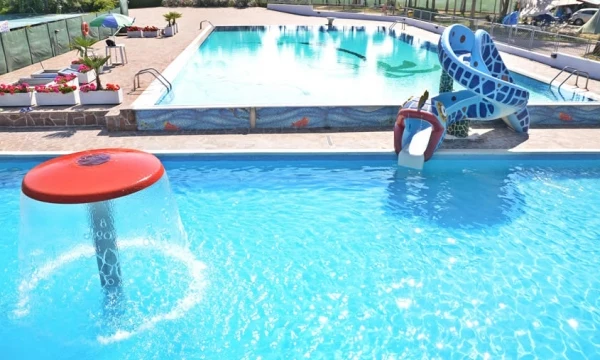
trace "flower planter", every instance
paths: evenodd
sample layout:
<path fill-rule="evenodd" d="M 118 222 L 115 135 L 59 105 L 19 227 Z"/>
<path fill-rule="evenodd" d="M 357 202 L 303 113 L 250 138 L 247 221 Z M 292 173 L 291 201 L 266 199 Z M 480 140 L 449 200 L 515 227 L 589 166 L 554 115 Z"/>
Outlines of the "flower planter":
<path fill-rule="evenodd" d="M 157 38 L 159 35 L 159 30 L 155 31 L 143 31 L 143 37 L 146 38 Z"/>
<path fill-rule="evenodd" d="M 78 71 L 77 70 L 80 68 L 78 67 L 82 65 L 80 64 L 71 64 L 69 68 L 72 70 Z"/>
<path fill-rule="evenodd" d="M 178 24 L 177 23 L 173 24 L 173 25 L 175 32 L 176 35 L 179 31 L 178 28 Z"/>
<path fill-rule="evenodd" d="M 35 105 L 36 101 L 35 92 L 29 92 L 27 93 L 18 93 L 12 94 L 8 93 L 0 94 L 0 107 L 26 107 Z"/>
<path fill-rule="evenodd" d="M 54 106 L 77 105 L 79 102 L 79 89 L 67 94 L 57 93 L 36 93 L 37 105 L 42 106 Z"/>
<path fill-rule="evenodd" d="M 69 68 L 64 68 L 66 69 L 56 70 L 42 70 L 32 73 L 31 76 L 33 78 L 53 78 L 57 76 L 60 72 L 65 70 Z"/>
<path fill-rule="evenodd" d="M 141 31 L 127 31 L 127 37 L 132 38 L 143 38 L 143 32 Z"/>
<path fill-rule="evenodd" d="M 117 91 L 108 91 L 104 90 L 100 91 L 95 91 L 81 92 L 80 95 L 81 105 L 109 105 L 118 104 L 122 103 L 123 99 L 123 93 L 121 88 Z"/>
<path fill-rule="evenodd" d="M 43 78 L 20 78 L 18 82 L 18 83 L 22 84 L 25 83 L 31 86 L 43 85 L 47 85 L 52 83 L 54 82 L 52 78 L 45 78 L 41 77 Z"/>
<path fill-rule="evenodd" d="M 85 73 L 77 73 L 77 79 L 80 85 L 81 84 L 85 84 L 90 83 L 97 78 L 94 70 L 91 70 Z"/>
<path fill-rule="evenodd" d="M 175 35 L 176 33 L 175 27 L 173 26 L 167 26 L 169 27 L 165 27 L 164 32 L 164 36 L 167 37 L 171 37 Z"/>

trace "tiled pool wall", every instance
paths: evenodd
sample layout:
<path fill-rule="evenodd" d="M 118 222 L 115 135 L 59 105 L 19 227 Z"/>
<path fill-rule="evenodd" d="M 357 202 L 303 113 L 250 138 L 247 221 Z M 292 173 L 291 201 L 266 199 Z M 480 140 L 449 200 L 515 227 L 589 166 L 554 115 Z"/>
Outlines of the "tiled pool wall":
<path fill-rule="evenodd" d="M 258 129 L 342 128 L 357 128 L 392 127 L 400 105 L 368 106 L 284 106 L 262 107 L 198 107 L 156 106 L 149 104 L 149 106 L 134 109 L 138 130 L 161 131 L 197 130 Z M 600 102 L 565 102 L 550 104 L 533 104 L 528 106 L 531 119 L 531 127 L 542 126 L 600 126 Z M 413 46 L 437 53 L 437 45 L 402 32 L 391 30 L 390 35 Z M 243 29 L 244 27 L 229 26 L 225 27 L 217 27 L 215 31 L 231 31 Z M 356 31 L 364 31 L 365 27 L 350 27 Z M 318 31 L 328 31 L 327 26 L 320 26 Z M 377 29 L 385 31 L 386 27 L 377 27 Z"/>
<path fill-rule="evenodd" d="M 155 131 L 247 129 L 251 128 L 262 129 L 334 128 L 392 127 L 400 106 L 353 106 L 311 107 L 303 107 L 223 108 L 194 108 L 135 110 L 138 130 L 148 130 Z M 575 126 L 600 126 L 600 104 L 579 104 L 564 104 L 530 105 L 531 127 L 542 126 L 559 126 L 564 127 Z"/>

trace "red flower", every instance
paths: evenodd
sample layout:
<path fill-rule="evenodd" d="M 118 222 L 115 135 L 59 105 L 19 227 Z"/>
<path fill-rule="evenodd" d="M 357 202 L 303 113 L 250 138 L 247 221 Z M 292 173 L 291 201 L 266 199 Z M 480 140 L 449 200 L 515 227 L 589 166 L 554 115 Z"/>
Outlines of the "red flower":
<path fill-rule="evenodd" d="M 9 94 L 22 93 L 33 92 L 33 91 L 26 82 L 21 84 L 14 84 L 16 85 L 10 84 L 0 84 L 0 95 Z"/>
<path fill-rule="evenodd" d="M 64 84 L 60 84 L 58 85 L 47 85 L 49 86 L 40 85 L 35 87 L 35 91 L 41 93 L 59 93 L 65 94 L 70 93 L 76 90 L 78 88 L 75 86 L 68 86 Z"/>
<path fill-rule="evenodd" d="M 106 90 L 109 91 L 118 91 L 120 90 L 120 86 L 116 84 L 107 84 L 106 86 Z"/>
<path fill-rule="evenodd" d="M 77 77 L 75 74 L 67 74 L 65 75 L 61 75 L 57 76 L 54 80 L 57 84 L 65 84 L 73 80 Z"/>

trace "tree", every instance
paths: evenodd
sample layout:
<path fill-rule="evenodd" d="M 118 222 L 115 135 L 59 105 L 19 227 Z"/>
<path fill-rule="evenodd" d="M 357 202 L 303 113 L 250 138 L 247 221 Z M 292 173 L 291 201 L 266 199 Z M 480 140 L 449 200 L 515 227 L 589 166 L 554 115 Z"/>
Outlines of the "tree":
<path fill-rule="evenodd" d="M 96 75 L 96 90 L 103 90 L 102 84 L 100 78 L 100 74 L 101 70 L 108 60 L 109 60 L 110 56 L 103 57 L 99 56 L 95 56 L 89 57 L 85 56 L 83 63 L 87 66 L 95 71 Z"/>
<path fill-rule="evenodd" d="M 81 37 L 76 37 L 70 45 L 71 50 L 76 50 L 79 52 L 79 56 L 83 58 L 89 57 L 88 56 L 88 51 L 95 43 L 97 41 L 91 38 Z"/>
<path fill-rule="evenodd" d="M 507 14 L 509 9 L 510 1 L 511 0 L 500 0 L 500 4 L 501 6 L 499 16 L 500 23 Z"/>
<path fill-rule="evenodd" d="M 168 26 L 171 26 L 176 24 L 176 19 L 178 19 L 182 17 L 182 14 L 177 12 L 170 12 L 163 15 L 163 16 L 168 23 Z"/>

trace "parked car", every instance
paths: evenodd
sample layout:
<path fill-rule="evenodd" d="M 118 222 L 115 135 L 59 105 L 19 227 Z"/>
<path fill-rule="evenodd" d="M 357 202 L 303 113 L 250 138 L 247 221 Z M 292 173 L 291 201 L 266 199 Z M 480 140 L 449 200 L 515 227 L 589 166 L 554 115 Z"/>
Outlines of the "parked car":
<path fill-rule="evenodd" d="M 595 15 L 598 10 L 599 9 L 591 8 L 584 8 L 586 9 L 581 9 L 575 12 L 570 18 L 568 22 L 578 26 L 580 26 L 584 24 L 588 21 Z"/>
<path fill-rule="evenodd" d="M 559 19 L 551 15 L 552 14 L 540 14 L 533 17 L 531 21 L 531 24 L 535 26 L 548 26 L 554 23 L 559 22 Z"/>

